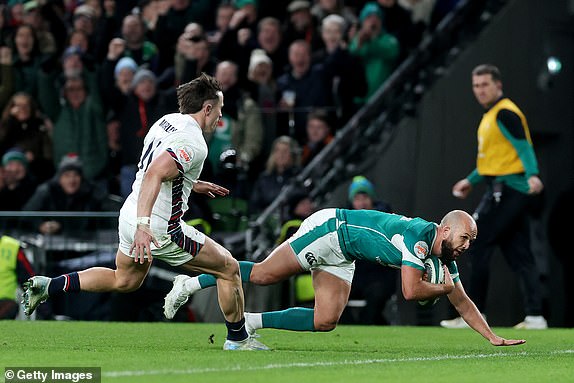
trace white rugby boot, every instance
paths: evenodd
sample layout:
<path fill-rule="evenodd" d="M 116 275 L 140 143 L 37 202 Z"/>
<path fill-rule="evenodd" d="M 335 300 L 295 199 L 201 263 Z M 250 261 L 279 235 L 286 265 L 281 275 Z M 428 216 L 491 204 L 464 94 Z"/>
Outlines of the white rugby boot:
<path fill-rule="evenodd" d="M 48 291 L 49 286 L 51 281 L 51 278 L 43 276 L 35 276 L 30 278 L 23 284 L 24 290 L 22 301 L 23 306 L 25 315 L 29 316 L 33 313 L 37 306 L 44 302 L 49 298 Z"/>
<path fill-rule="evenodd" d="M 241 351 L 245 350 L 256 351 L 267 351 L 272 350 L 262 343 L 250 336 L 248 338 L 242 341 L 236 341 L 226 340 L 223 346 L 223 350 L 234 350 Z"/>
<path fill-rule="evenodd" d="M 523 321 L 514 326 L 515 329 L 526 329 L 543 330 L 548 328 L 547 322 L 545 318 L 544 317 L 540 315 L 536 316 L 529 316 L 527 315 Z"/>
<path fill-rule="evenodd" d="M 186 288 L 186 281 L 193 279 L 186 275 L 178 275 L 174 278 L 173 287 L 166 296 L 164 300 L 164 316 L 168 319 L 172 319 L 175 315 L 179 308 L 185 304 L 188 300 L 190 296 L 198 290 L 190 291 Z"/>

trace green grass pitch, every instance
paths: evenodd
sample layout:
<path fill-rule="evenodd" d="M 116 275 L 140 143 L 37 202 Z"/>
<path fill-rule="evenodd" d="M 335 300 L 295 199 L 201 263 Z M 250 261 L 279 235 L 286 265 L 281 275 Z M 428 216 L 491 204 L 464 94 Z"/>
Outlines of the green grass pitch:
<path fill-rule="evenodd" d="M 524 331 L 502 328 L 494 329 L 499 335 L 509 338 L 526 338 L 526 345 L 511 347 L 494 347 L 472 330 L 450 330 L 433 327 L 388 327 L 340 326 L 331 333 L 300 333 L 268 329 L 260 330 L 260 340 L 275 350 L 268 352 L 234 352 L 221 350 L 226 331 L 223 324 L 75 322 L 37 321 L 0 321 L 0 359 L 2 366 L 57 367 L 69 366 L 102 367 L 102 382 L 287 382 L 291 383 L 376 382 L 574 382 L 574 329 L 553 329 L 538 331 Z"/>

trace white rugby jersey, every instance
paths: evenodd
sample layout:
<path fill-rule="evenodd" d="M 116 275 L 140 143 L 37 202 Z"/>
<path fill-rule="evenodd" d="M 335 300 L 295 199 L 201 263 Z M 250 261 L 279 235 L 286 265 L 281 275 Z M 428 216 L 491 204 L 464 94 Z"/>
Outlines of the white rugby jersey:
<path fill-rule="evenodd" d="M 154 158 L 165 151 L 171 154 L 179 170 L 179 176 L 170 181 L 163 182 L 157 199 L 153 207 L 151 218 L 151 227 L 153 232 L 178 236 L 181 231 L 180 222 L 182 216 L 188 208 L 187 202 L 194 183 L 199 177 L 208 152 L 208 148 L 199 125 L 191 116 L 178 113 L 173 113 L 164 116 L 154 123 L 145 137 L 142 151 L 135 180 L 132 187 L 132 191 L 126 200 L 120 212 L 124 219 L 135 223 L 137 216 L 137 202 L 143 177 L 146 171 Z"/>

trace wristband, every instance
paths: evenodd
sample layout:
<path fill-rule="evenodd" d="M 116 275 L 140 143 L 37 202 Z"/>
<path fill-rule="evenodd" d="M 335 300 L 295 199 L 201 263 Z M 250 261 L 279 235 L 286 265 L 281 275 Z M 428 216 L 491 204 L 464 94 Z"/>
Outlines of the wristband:
<path fill-rule="evenodd" d="M 141 225 L 150 226 L 150 217 L 137 217 L 136 222 L 137 225 Z"/>

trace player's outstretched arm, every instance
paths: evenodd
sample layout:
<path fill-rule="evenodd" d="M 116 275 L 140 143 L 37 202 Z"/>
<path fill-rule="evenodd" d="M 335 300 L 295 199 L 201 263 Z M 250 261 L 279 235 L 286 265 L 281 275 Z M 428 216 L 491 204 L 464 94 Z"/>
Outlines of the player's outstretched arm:
<path fill-rule="evenodd" d="M 505 339 L 498 336 L 493 332 L 475 305 L 465 292 L 465 291 L 460 281 L 455 284 L 455 288 L 448 296 L 449 299 L 466 323 L 490 342 L 493 346 L 510 346 L 522 344 L 526 342 L 525 340 L 515 340 Z"/>

